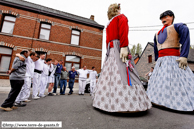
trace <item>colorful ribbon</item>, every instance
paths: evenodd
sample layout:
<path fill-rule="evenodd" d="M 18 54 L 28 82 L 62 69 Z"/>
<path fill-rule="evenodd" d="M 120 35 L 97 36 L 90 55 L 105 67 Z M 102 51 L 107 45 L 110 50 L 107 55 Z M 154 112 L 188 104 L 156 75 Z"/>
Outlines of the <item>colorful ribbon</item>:
<path fill-rule="evenodd" d="M 130 72 L 128 68 L 129 77 L 130 85 L 131 87 L 132 85 L 130 77 Z"/>
<path fill-rule="evenodd" d="M 130 72 L 128 67 L 126 66 L 127 73 L 128 85 L 131 86 L 132 86 L 131 80 L 130 77 Z"/>

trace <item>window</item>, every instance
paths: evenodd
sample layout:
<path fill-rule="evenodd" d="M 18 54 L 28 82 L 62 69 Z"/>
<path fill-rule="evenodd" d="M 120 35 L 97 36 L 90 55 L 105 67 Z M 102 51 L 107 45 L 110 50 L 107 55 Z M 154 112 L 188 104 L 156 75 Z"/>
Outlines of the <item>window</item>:
<path fill-rule="evenodd" d="M 9 69 L 11 59 L 12 53 L 12 49 L 5 47 L 1 47 L 0 45 L 0 72 L 3 73 L 7 72 Z"/>
<path fill-rule="evenodd" d="M 70 71 L 72 66 L 74 66 L 76 70 L 79 69 L 80 69 L 80 63 L 81 61 L 80 57 L 74 56 L 66 56 L 65 61 L 65 65 L 67 70 Z"/>
<path fill-rule="evenodd" d="M 10 16 L 4 16 L 4 19 L 1 32 L 13 34 L 14 27 L 16 19 L 16 17 Z"/>
<path fill-rule="evenodd" d="M 50 35 L 51 25 L 50 24 L 46 24 L 42 23 L 41 26 L 40 30 L 39 39 L 42 39 L 49 40 Z"/>
<path fill-rule="evenodd" d="M 72 30 L 71 40 L 71 44 L 78 45 L 79 45 L 80 35 L 80 31 L 76 30 Z"/>
<path fill-rule="evenodd" d="M 149 55 L 148 58 L 148 63 L 152 63 L 152 55 Z"/>

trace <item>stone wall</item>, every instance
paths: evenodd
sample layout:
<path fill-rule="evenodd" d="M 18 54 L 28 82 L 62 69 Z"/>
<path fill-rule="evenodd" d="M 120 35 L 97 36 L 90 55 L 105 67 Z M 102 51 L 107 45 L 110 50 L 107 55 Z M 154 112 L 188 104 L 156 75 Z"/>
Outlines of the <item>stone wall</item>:
<path fill-rule="evenodd" d="M 154 47 L 149 43 L 148 43 L 144 50 L 144 51 L 141 56 L 139 60 L 136 65 L 136 66 L 139 76 L 141 76 L 147 79 L 148 78 L 144 75 L 149 72 L 151 67 L 154 67 L 155 60 L 154 51 Z M 151 55 L 152 55 L 152 63 L 149 63 L 148 60 L 148 56 Z"/>

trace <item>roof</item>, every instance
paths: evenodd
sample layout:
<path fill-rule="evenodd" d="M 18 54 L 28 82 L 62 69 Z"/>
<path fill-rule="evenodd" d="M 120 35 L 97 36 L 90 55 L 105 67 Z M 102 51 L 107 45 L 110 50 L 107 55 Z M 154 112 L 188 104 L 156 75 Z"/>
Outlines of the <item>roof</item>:
<path fill-rule="evenodd" d="M 139 57 L 139 55 L 135 55 L 133 58 L 134 60 Z"/>
<path fill-rule="evenodd" d="M 188 62 L 193 62 L 194 64 L 194 49 L 190 49 L 189 52 L 188 58 Z"/>
<path fill-rule="evenodd" d="M 154 47 L 154 43 L 150 42 L 147 43 Z"/>
<path fill-rule="evenodd" d="M 153 47 L 154 47 L 154 43 L 150 42 L 148 42 L 143 51 L 139 57 L 139 59 L 137 63 L 136 64 L 138 63 L 141 58 L 141 57 L 149 44 L 150 45 Z"/>
<path fill-rule="evenodd" d="M 0 4 L 2 4 L 15 7 L 34 12 L 50 16 L 61 18 L 67 20 L 73 21 L 79 23 L 91 26 L 96 28 L 103 29 L 104 29 L 104 26 L 99 24 L 96 22 L 88 18 L 86 18 L 72 14 L 65 12 L 54 9 L 40 5 L 33 3 L 22 0 L 0 0 Z"/>
<path fill-rule="evenodd" d="M 133 57 L 134 59 L 134 60 L 140 56 L 138 55 L 137 55 Z"/>

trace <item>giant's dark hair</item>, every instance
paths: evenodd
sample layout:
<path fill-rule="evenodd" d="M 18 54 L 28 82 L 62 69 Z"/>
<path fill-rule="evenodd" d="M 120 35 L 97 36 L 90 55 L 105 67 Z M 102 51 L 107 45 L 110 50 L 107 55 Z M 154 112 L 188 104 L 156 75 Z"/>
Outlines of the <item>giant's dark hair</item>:
<path fill-rule="evenodd" d="M 160 21 L 163 17 L 168 16 L 173 16 L 173 20 L 172 24 L 174 21 L 175 16 L 174 13 L 170 10 L 168 10 L 166 11 L 161 14 L 160 15 Z"/>

